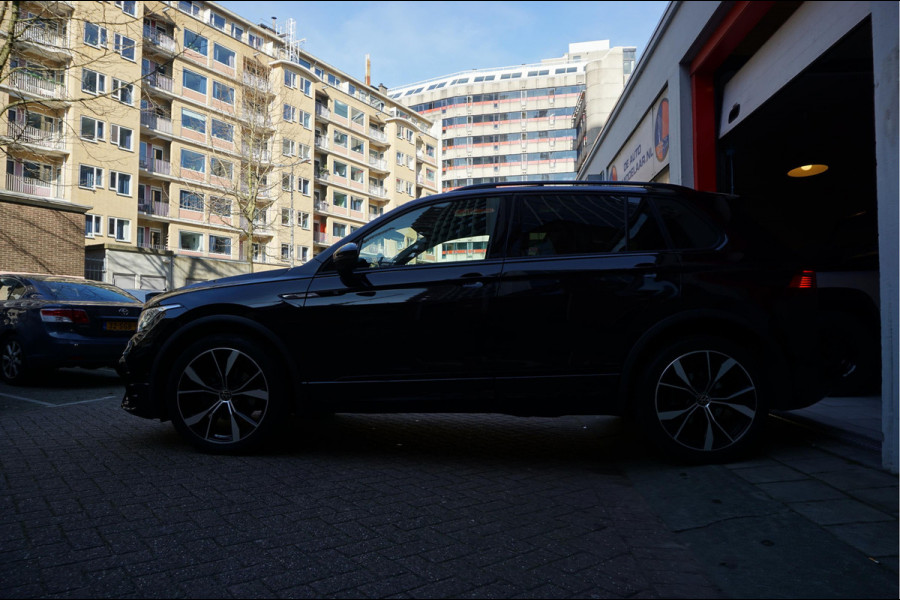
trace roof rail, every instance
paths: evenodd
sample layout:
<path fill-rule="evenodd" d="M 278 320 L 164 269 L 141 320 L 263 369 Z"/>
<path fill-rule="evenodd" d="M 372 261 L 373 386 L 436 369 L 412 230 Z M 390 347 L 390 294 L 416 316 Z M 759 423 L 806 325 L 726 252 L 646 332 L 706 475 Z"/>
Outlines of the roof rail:
<path fill-rule="evenodd" d="M 629 187 L 647 189 L 656 189 L 679 190 L 684 188 L 675 184 L 647 182 L 610 181 L 560 180 L 554 181 L 519 182 L 503 182 L 475 184 L 454 189 L 453 191 L 464 191 L 484 189 L 494 189 L 504 187 L 535 187 L 568 186 L 590 186 Z"/>

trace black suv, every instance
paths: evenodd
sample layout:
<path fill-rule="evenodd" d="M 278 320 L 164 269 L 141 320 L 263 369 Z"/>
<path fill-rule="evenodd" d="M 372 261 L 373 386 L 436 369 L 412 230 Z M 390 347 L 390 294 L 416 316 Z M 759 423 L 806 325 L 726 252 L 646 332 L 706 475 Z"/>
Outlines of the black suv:
<path fill-rule="evenodd" d="M 141 417 L 171 419 L 179 432 L 197 447 L 212 452 L 242 452 L 270 437 L 288 412 L 462 412 L 544 416 L 587 414 L 634 416 L 648 436 L 669 456 L 706 461 L 731 459 L 757 442 L 769 409 L 800 409 L 821 399 L 827 389 L 816 350 L 815 273 L 798 269 L 736 218 L 739 199 L 670 185 L 608 182 L 544 182 L 471 186 L 407 203 L 357 230 L 303 266 L 218 280 L 161 295 L 148 302 L 118 368 L 127 385 L 123 408 Z"/>

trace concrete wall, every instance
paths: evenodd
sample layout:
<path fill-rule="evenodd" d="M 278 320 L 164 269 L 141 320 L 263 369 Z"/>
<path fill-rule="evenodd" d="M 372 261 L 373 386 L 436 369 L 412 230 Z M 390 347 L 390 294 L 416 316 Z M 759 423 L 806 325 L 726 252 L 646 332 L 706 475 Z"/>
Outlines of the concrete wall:
<path fill-rule="evenodd" d="M 898 135 L 898 107 L 900 103 L 898 96 L 898 23 L 900 19 L 897 2 L 872 2 L 873 54 L 875 85 L 875 112 L 879 245 L 882 334 L 882 382 L 883 464 L 894 473 L 898 473 L 898 421 L 900 417 L 898 391 L 900 383 L 898 342 L 900 335 L 898 328 L 898 286 L 900 247 L 898 243 L 898 200 L 900 193 L 898 182 Z"/>

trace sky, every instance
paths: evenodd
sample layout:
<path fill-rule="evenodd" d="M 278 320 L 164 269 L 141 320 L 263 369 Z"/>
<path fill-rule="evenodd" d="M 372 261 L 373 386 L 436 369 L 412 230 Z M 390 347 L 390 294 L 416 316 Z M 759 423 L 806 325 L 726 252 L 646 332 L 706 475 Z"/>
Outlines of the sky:
<path fill-rule="evenodd" d="M 609 39 L 611 46 L 636 46 L 639 59 L 667 7 L 668 1 L 473 1 L 388 1 L 370 2 L 348 1 L 255 1 L 219 1 L 225 8 L 253 22 L 271 25 L 273 15 L 282 26 L 289 17 L 296 21 L 295 39 L 305 39 L 303 50 L 359 81 L 365 81 L 366 54 L 370 56 L 372 85 L 384 84 L 390 89 L 466 70 L 536 63 L 543 59 L 563 57 L 570 43 Z"/>

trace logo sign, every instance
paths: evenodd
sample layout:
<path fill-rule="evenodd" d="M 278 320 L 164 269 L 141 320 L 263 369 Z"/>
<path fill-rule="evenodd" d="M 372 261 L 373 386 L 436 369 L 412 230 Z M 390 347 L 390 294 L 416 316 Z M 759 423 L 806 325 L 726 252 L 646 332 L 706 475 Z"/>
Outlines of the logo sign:
<path fill-rule="evenodd" d="M 668 154 L 670 146 L 669 104 L 665 91 L 646 114 L 628 141 L 621 149 L 615 159 L 607 168 L 611 180 L 632 181 L 650 181 L 668 165 Z"/>
<path fill-rule="evenodd" d="M 126 308 L 120 308 L 118 311 L 121 315 L 126 316 L 129 314 L 129 310 Z"/>

